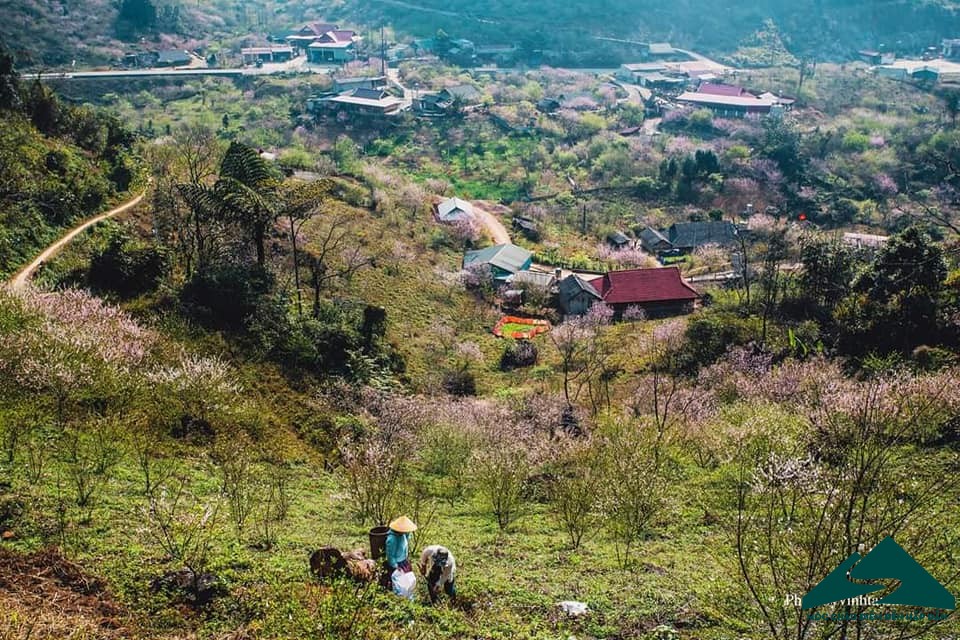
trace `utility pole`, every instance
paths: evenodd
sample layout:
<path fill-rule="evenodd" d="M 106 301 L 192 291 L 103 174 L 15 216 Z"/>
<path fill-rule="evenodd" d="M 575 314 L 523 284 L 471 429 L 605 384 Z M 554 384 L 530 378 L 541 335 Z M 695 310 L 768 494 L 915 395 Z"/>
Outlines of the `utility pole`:
<path fill-rule="evenodd" d="M 581 234 L 586 236 L 586 222 L 587 208 L 585 202 L 582 206 L 581 227 Z"/>
<path fill-rule="evenodd" d="M 381 26 L 380 32 L 381 38 L 381 49 L 380 53 L 381 63 L 381 75 L 386 77 L 386 69 L 385 46 L 384 27 L 382 23 Z"/>

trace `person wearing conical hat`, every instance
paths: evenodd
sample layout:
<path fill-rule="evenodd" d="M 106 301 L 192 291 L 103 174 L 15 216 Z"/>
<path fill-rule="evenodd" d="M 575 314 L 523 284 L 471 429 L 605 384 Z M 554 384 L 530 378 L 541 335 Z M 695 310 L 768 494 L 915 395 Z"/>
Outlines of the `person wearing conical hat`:
<path fill-rule="evenodd" d="M 389 531 L 386 538 L 385 547 L 386 564 L 390 572 L 398 569 L 408 573 L 412 569 L 409 559 L 409 538 L 411 533 L 417 529 L 417 525 L 408 517 L 404 515 L 397 518 L 389 523 Z"/>

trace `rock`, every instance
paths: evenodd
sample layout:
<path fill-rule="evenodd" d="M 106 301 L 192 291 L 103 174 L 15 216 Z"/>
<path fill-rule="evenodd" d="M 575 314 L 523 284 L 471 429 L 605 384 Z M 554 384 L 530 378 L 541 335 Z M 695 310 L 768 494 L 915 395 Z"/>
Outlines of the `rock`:
<path fill-rule="evenodd" d="M 563 601 L 557 604 L 565 613 L 572 617 L 578 617 L 588 613 L 588 607 L 586 603 L 575 601 Z"/>
<path fill-rule="evenodd" d="M 208 603 L 216 597 L 226 593 L 225 586 L 218 576 L 211 573 L 201 573 L 194 578 L 193 572 L 185 568 L 180 570 L 169 572 L 154 580 L 151 585 L 154 591 L 170 591 L 183 593 L 189 601 L 198 606 Z"/>

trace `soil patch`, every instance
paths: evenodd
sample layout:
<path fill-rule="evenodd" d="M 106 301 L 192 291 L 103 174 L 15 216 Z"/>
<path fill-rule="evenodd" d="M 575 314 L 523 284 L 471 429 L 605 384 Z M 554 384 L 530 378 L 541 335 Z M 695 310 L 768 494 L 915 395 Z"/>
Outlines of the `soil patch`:
<path fill-rule="evenodd" d="M 56 549 L 45 549 L 28 555 L 0 548 L 0 616 L 0 637 L 65 638 L 78 637 L 111 639 L 131 636 L 124 624 L 126 613 L 109 592 L 103 580 L 84 571 L 82 567 L 65 559 Z"/>

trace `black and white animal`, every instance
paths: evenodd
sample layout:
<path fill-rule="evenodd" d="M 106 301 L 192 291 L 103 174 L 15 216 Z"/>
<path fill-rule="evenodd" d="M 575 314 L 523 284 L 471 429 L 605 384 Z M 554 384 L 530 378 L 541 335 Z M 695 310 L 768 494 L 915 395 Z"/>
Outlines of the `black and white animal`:
<path fill-rule="evenodd" d="M 445 547 L 438 545 L 430 545 L 423 549 L 420 558 L 419 569 L 426 581 L 431 603 L 436 603 L 441 588 L 453 600 L 456 596 L 455 584 L 456 568 L 456 562 L 452 553 Z"/>

